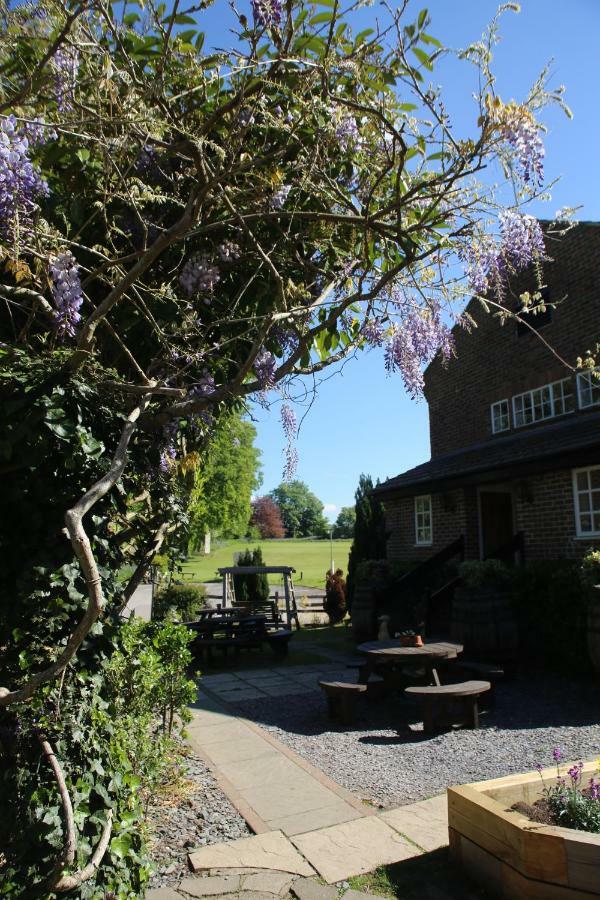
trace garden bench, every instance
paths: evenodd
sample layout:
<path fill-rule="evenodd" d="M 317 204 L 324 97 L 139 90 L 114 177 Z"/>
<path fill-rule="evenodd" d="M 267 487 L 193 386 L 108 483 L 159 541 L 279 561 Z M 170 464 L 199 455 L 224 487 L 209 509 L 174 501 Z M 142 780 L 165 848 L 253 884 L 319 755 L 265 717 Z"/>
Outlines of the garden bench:
<path fill-rule="evenodd" d="M 427 686 L 412 686 L 405 689 L 405 693 L 419 697 L 422 701 L 424 730 L 427 734 L 447 727 L 452 724 L 466 724 L 473 728 L 479 728 L 479 713 L 478 702 L 481 695 L 490 690 L 491 684 L 487 681 L 468 681 L 464 683 Z M 459 722 L 456 722 L 457 716 L 455 711 L 457 706 L 461 709 L 458 715 Z"/>
<path fill-rule="evenodd" d="M 491 686 L 490 690 L 483 699 L 482 708 L 491 709 L 495 706 L 495 687 L 496 683 L 505 678 L 505 672 L 501 665 L 461 659 L 455 663 L 454 670 L 461 674 L 472 675 L 484 678 L 490 682 Z"/>
<path fill-rule="evenodd" d="M 336 682 L 319 681 L 319 685 L 325 693 L 327 698 L 329 716 L 333 719 L 338 719 L 344 724 L 348 725 L 354 723 L 357 702 L 360 696 L 366 694 L 368 689 L 366 684 L 355 684 L 336 681 Z"/>
<path fill-rule="evenodd" d="M 196 634 L 190 649 L 196 657 L 212 659 L 213 651 L 218 649 L 225 657 L 230 649 L 237 655 L 243 650 L 260 648 L 266 642 L 277 656 L 283 656 L 287 654 L 289 641 L 292 635 L 291 630 L 270 625 L 262 615 L 247 615 L 233 614 L 229 609 L 220 617 L 215 616 L 198 621 L 185 623 L 186 627 Z"/>

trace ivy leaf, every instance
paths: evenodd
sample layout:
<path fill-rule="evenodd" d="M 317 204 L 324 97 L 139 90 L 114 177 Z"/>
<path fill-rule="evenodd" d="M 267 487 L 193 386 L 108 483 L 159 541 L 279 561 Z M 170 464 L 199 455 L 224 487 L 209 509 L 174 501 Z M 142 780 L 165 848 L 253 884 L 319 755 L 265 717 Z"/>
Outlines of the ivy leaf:
<path fill-rule="evenodd" d="M 111 853 L 121 859 L 125 858 L 131 849 L 132 843 L 132 839 L 129 833 L 125 832 L 113 838 L 110 844 Z"/>

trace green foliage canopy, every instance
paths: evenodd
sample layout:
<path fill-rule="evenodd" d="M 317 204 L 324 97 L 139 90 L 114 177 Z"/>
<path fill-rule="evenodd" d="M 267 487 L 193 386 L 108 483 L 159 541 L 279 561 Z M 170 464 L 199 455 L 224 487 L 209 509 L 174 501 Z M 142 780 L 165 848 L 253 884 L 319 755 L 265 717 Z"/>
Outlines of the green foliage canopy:
<path fill-rule="evenodd" d="M 270 495 L 279 508 L 285 529 L 287 537 L 325 537 L 328 533 L 328 525 L 323 513 L 323 505 L 303 481 L 294 480 L 289 482 L 284 482 L 272 491 Z"/>

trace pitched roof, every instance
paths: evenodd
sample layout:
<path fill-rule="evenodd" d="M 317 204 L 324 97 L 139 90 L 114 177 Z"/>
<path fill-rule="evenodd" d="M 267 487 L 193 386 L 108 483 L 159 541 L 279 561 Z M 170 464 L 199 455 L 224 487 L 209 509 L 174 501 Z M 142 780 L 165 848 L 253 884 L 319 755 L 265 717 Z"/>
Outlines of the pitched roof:
<path fill-rule="evenodd" d="M 421 491 L 432 491 L 448 489 L 462 484 L 496 480 L 535 472 L 584 464 L 590 459 L 590 451 L 600 450 L 600 412 L 564 418 L 560 421 L 503 436 L 499 436 L 457 451 L 439 456 L 384 482 L 374 489 L 379 495 L 413 495 Z M 600 465 L 600 451 L 596 459 Z"/>

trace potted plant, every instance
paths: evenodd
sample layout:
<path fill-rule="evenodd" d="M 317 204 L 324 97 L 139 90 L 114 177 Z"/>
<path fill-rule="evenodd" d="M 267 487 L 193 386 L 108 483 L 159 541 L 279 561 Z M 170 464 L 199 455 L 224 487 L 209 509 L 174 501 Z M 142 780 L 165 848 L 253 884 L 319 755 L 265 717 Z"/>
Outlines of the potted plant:
<path fill-rule="evenodd" d="M 423 647 L 423 642 L 421 634 L 412 629 L 405 629 L 397 635 L 399 637 L 401 645 L 407 647 Z"/>
<path fill-rule="evenodd" d="M 469 560 L 461 563 L 458 570 L 461 581 L 453 599 L 451 630 L 452 639 L 464 644 L 465 655 L 486 661 L 507 662 L 516 658 L 518 646 L 518 629 L 512 602 L 512 582 L 513 574 L 510 567 L 496 558 L 482 561 Z"/>
<path fill-rule="evenodd" d="M 600 550 L 589 550 L 582 561 L 581 572 L 581 581 L 587 591 L 587 640 L 589 657 L 595 671 L 600 673 Z"/>

